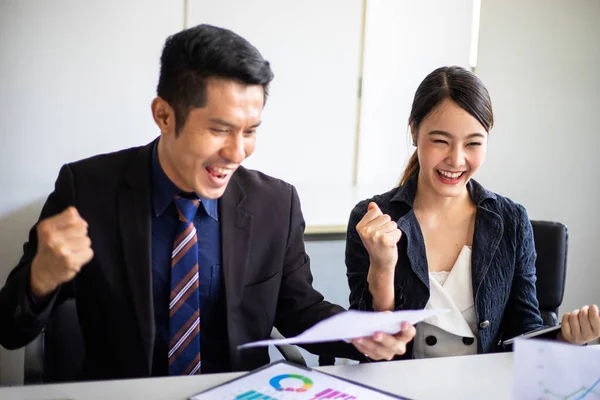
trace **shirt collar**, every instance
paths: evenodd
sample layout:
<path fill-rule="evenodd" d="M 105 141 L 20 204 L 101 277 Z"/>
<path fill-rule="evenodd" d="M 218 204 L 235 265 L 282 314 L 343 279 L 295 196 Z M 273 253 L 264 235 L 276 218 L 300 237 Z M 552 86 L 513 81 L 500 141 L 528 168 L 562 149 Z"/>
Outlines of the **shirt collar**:
<path fill-rule="evenodd" d="M 218 214 L 218 199 L 206 199 L 199 196 L 198 196 L 207 214 L 213 219 L 218 222 L 219 221 Z"/>
<path fill-rule="evenodd" d="M 405 184 L 399 187 L 398 190 L 391 199 L 392 202 L 398 201 L 403 202 L 413 208 L 414 199 L 416 194 L 418 178 L 418 171 L 410 177 Z M 476 181 L 471 178 L 467 184 L 467 188 L 473 202 L 479 207 L 483 201 L 487 199 L 495 200 L 498 197 L 494 193 L 486 189 Z"/>
<path fill-rule="evenodd" d="M 165 211 L 177 194 L 181 193 L 181 190 L 167 177 L 159 163 L 157 147 L 160 139 L 155 141 L 152 152 L 151 163 L 152 198 L 154 215 L 158 217 Z M 195 194 L 208 216 L 218 221 L 218 199 L 206 199 Z"/>

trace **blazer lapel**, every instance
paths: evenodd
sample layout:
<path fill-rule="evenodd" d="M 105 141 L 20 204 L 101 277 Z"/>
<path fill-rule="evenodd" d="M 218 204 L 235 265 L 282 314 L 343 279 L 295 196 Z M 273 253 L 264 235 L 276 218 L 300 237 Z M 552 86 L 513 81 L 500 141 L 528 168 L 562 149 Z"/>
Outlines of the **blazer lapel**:
<path fill-rule="evenodd" d="M 413 209 L 411 208 L 408 213 L 407 213 L 396 222 L 406 238 L 407 244 L 407 254 L 412 270 L 427 288 L 429 289 L 429 284 L 428 269 L 425 245 L 424 244 L 424 239 Z"/>
<path fill-rule="evenodd" d="M 235 173 L 223 196 L 219 201 L 219 213 L 221 232 L 222 270 L 225 287 L 228 330 L 230 350 L 233 366 L 239 364 L 237 346 L 239 342 L 237 334 L 238 330 L 235 310 L 239 308 L 245 281 L 245 273 L 248 266 L 251 245 L 250 240 L 252 225 L 252 215 L 244 210 L 242 206 L 246 196 L 238 181 L 239 174 Z"/>
<path fill-rule="evenodd" d="M 125 176 L 125 183 L 119 190 L 117 203 L 120 235 L 122 243 L 129 288 L 131 294 L 135 315 L 133 319 L 137 323 L 149 373 L 151 368 L 155 336 L 154 314 L 152 296 L 151 251 L 151 199 L 150 176 L 150 159 L 153 143 L 141 149 Z"/>
<path fill-rule="evenodd" d="M 485 277 L 488 271 L 492 260 L 498 248 L 503 232 L 503 222 L 501 217 L 497 214 L 479 205 L 476 216 L 474 232 L 486 232 L 485 236 L 475 234 L 473 238 L 472 255 L 472 281 L 474 297 L 476 300 L 478 292 Z"/>

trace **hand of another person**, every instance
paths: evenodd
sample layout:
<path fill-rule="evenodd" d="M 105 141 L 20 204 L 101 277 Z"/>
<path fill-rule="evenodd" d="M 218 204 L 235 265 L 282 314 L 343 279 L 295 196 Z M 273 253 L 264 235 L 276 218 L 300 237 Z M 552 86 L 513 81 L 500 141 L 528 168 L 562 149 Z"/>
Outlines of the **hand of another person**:
<path fill-rule="evenodd" d="M 371 267 L 380 268 L 387 270 L 392 270 L 395 268 L 398 258 L 397 244 L 403 234 L 398 227 L 396 222 L 391 220 L 390 216 L 382 213 L 376 203 L 372 202 L 368 206 L 368 210 L 356 227 L 356 229 L 364 245 L 370 256 Z"/>
<path fill-rule="evenodd" d="M 401 326 L 401 331 L 394 335 L 387 334 L 380 332 L 376 333 L 373 337 L 359 338 L 352 341 L 353 345 L 363 354 L 373 360 L 390 360 L 397 355 L 403 355 L 406 351 L 406 346 L 414 337 L 416 333 L 415 327 L 408 322 L 404 321 Z"/>
<path fill-rule="evenodd" d="M 93 257 L 93 252 L 91 248 L 91 241 L 88 235 L 88 223 L 82 219 L 75 207 L 67 207 L 62 213 L 40 221 L 37 226 L 38 247 L 37 253 L 32 262 L 30 280 L 31 290 L 33 295 L 40 298 L 52 293 L 60 284 L 70 281 L 78 274 L 83 265 L 87 264 Z"/>
<path fill-rule="evenodd" d="M 587 305 L 578 310 L 565 314 L 562 319 L 561 332 L 559 338 L 574 344 L 584 344 L 600 337 L 600 318 L 598 306 L 594 304 L 591 307 Z"/>

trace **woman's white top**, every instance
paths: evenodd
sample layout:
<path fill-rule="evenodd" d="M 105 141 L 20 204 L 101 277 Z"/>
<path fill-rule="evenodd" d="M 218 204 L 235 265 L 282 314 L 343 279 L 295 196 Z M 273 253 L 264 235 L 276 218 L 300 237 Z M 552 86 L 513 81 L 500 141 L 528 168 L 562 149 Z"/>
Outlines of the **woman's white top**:
<path fill-rule="evenodd" d="M 430 292 L 430 298 L 424 309 L 447 309 L 451 311 L 428 318 L 417 324 L 417 331 L 414 341 L 414 358 L 423 358 L 466 355 L 477 354 L 478 334 L 472 286 L 471 259 L 471 250 L 470 246 L 464 246 L 461 251 L 454 265 L 450 271 L 436 272 L 429 272 Z"/>

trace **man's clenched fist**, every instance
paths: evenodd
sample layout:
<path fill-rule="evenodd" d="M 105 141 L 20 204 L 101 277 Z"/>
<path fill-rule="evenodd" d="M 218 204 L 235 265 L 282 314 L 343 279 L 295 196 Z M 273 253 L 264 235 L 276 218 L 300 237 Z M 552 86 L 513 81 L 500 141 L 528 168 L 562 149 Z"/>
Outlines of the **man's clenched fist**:
<path fill-rule="evenodd" d="M 67 207 L 62 213 L 39 222 L 37 226 L 38 248 L 31 267 L 31 278 L 30 282 L 33 295 L 41 298 L 51 293 L 60 285 L 73 279 L 79 272 L 83 265 L 87 264 L 93 257 L 90 238 L 88 236 L 88 224 L 81 217 L 74 207 Z"/>

